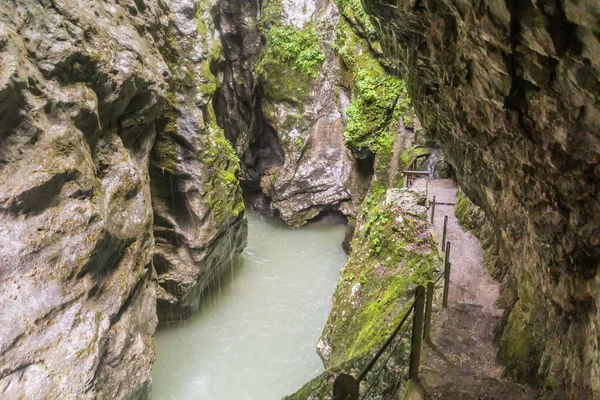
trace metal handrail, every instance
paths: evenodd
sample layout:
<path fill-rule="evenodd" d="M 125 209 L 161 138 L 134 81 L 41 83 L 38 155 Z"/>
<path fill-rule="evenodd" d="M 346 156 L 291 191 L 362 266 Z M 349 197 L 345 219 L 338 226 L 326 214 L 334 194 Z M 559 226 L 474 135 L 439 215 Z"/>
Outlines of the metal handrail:
<path fill-rule="evenodd" d="M 334 382 L 334 391 L 332 400 L 359 400 L 359 386 L 361 382 L 368 374 L 402 329 L 411 314 L 413 314 L 412 325 L 411 349 L 409 355 L 409 379 L 417 381 L 419 371 L 421 344 L 421 340 L 431 343 L 430 335 L 431 319 L 433 312 L 433 295 L 437 285 L 443 277 L 444 279 L 442 303 L 443 308 L 447 308 L 451 267 L 450 258 L 451 242 L 442 243 L 442 248 L 445 249 L 443 272 L 437 276 L 435 280 L 428 283 L 427 290 L 421 285 L 417 286 L 414 299 L 402 319 L 388 338 L 369 362 L 355 380 L 351 375 L 343 374 L 338 375 Z M 391 353 L 365 394 L 368 394 L 391 357 Z M 446 238 L 447 222 L 447 216 L 445 219 L 443 237 Z M 404 337 L 405 331 L 399 341 L 394 348 L 392 354 Z M 342 393 L 336 393 L 341 389 Z"/>
<path fill-rule="evenodd" d="M 384 363 L 384 367 L 388 363 L 390 359 L 393 355 L 396 350 L 401 343 L 404 338 L 404 337 L 408 330 L 408 326 L 406 326 L 403 330 L 399 340 L 397 342 L 388 356 Z M 371 390 L 373 388 L 379 377 L 383 371 L 383 367 L 382 367 L 377 374 L 373 380 L 373 381 L 365 393 L 363 397 L 363 398 L 367 396 L 367 395 Z M 400 369 L 402 372 L 406 368 L 407 362 L 411 358 L 409 357 L 404 363 Z M 411 349 L 411 354 L 412 352 L 412 347 Z"/>
<path fill-rule="evenodd" d="M 418 296 L 415 298 L 399 324 L 393 332 L 388 339 L 382 346 L 373 358 L 361 372 L 357 379 L 357 383 L 361 384 L 360 383 L 370 371 L 374 365 L 385 351 L 391 343 L 398 333 L 402 327 L 404 323 L 415 307 L 417 302 Z"/>

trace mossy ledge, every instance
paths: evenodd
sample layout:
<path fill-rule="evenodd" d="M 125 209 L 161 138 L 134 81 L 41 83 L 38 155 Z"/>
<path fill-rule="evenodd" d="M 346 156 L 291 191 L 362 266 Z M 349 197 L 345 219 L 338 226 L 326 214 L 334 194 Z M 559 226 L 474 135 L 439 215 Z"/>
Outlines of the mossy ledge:
<path fill-rule="evenodd" d="M 328 321 L 318 345 L 319 352 L 328 367 L 324 373 L 308 383 L 303 388 L 287 399 L 305 399 L 309 397 L 319 399 L 331 398 L 331 381 L 337 372 L 342 371 L 356 375 L 383 343 L 401 320 L 412 301 L 416 286 L 431 281 L 439 270 L 441 263 L 435 241 L 429 231 L 426 216 L 424 191 L 416 189 L 392 189 L 385 191 L 379 187 L 364 201 L 364 210 L 358 219 L 352 245 L 353 251 L 343 270 L 333 298 L 333 306 Z M 377 388 L 378 392 L 383 393 L 400 378 L 395 369 L 407 359 L 408 343 L 403 342 L 383 374 Z M 369 385 L 369 377 L 364 383 Z"/>

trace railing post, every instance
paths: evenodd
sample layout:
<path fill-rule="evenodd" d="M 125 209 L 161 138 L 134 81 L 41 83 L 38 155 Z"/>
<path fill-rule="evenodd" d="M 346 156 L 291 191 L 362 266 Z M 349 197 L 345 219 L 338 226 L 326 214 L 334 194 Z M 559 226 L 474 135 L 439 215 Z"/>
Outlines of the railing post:
<path fill-rule="evenodd" d="M 429 208 L 430 202 L 430 190 L 431 180 L 430 175 L 427 176 L 426 191 L 426 207 Z"/>
<path fill-rule="evenodd" d="M 355 378 L 350 375 L 342 373 L 337 376 L 334 381 L 333 388 L 333 399 L 359 400 L 359 385 Z"/>
<path fill-rule="evenodd" d="M 449 292 L 450 274 L 451 268 L 450 257 L 451 243 L 448 241 L 446 245 L 445 261 L 444 266 L 444 281 L 443 300 L 442 305 L 445 309 L 448 305 L 448 296 Z"/>
<path fill-rule="evenodd" d="M 433 196 L 432 207 L 431 218 L 431 222 L 433 225 L 434 221 L 435 210 L 436 202 L 436 196 Z"/>
<path fill-rule="evenodd" d="M 423 334 L 423 338 L 427 343 L 431 343 L 430 334 L 431 322 L 433 310 L 433 302 L 434 286 L 433 282 L 429 282 L 427 288 L 427 292 L 425 308 L 424 330 Z"/>
<path fill-rule="evenodd" d="M 425 292 L 424 286 L 420 285 L 416 287 L 415 300 L 415 305 L 413 321 L 413 327 L 411 343 L 409 374 L 410 379 L 416 382 L 418 381 L 421 346 L 423 330 L 424 314 Z"/>
<path fill-rule="evenodd" d="M 442 240 L 442 251 L 445 251 L 445 245 L 447 234 L 447 230 L 448 216 L 445 216 L 444 219 L 443 233 Z"/>

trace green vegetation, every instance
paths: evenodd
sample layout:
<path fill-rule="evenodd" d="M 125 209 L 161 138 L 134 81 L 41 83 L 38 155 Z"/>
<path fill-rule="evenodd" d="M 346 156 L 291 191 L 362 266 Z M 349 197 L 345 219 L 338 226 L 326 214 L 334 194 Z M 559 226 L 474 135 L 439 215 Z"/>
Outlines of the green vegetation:
<path fill-rule="evenodd" d="M 217 81 L 210 69 L 210 64 L 221 56 L 221 45 L 219 40 L 211 40 L 206 33 L 213 30 L 212 19 L 205 16 L 210 12 L 207 2 L 201 2 L 194 18 L 200 37 L 204 38 L 208 54 L 199 64 L 195 64 L 184 56 L 184 52 L 178 44 L 174 33 L 171 19 L 171 26 L 162 53 L 171 73 L 169 89 L 166 98 L 166 103 L 157 121 L 157 137 L 152 152 L 152 160 L 155 166 L 167 173 L 178 175 L 181 148 L 176 139 L 179 135 L 179 122 L 182 107 L 195 107 L 190 100 L 198 92 L 208 101 L 202 106 L 203 118 L 197 121 L 198 131 L 195 137 L 198 158 L 205 167 L 203 171 L 206 175 L 201 195 L 217 224 L 221 224 L 226 218 L 236 217 L 245 209 L 238 177 L 240 170 L 239 160 L 234 150 L 217 123 L 217 119 L 210 99 L 217 89 Z"/>
<path fill-rule="evenodd" d="M 375 153 L 391 151 L 396 132 L 397 123 L 401 115 L 408 114 L 410 109 L 410 100 L 407 95 L 406 86 L 402 80 L 386 73 L 377 59 L 373 56 L 363 40 L 355 34 L 345 20 L 340 20 L 336 32 L 336 39 L 332 47 L 339 55 L 347 70 L 347 81 L 356 88 L 350 106 L 345 110 L 348 117 L 347 131 L 345 133 L 345 141 L 347 146 L 352 149 L 368 148 Z"/>
<path fill-rule="evenodd" d="M 177 169 L 178 161 L 178 146 L 174 141 L 173 136 L 179 133 L 178 119 L 180 114 L 176 98 L 173 91 L 168 91 L 166 98 L 166 102 L 160 115 L 157 119 L 157 136 L 152 151 L 152 159 L 157 168 L 161 168 L 164 171 L 172 172 Z"/>
<path fill-rule="evenodd" d="M 357 222 L 357 228 L 353 241 L 353 250 L 342 274 L 340 282 L 336 291 L 333 309 L 325 334 L 331 342 L 335 344 L 331 359 L 331 366 L 367 354 L 382 343 L 403 316 L 403 306 L 409 305 L 416 286 L 432 279 L 436 270 L 440 263 L 434 242 L 427 230 L 428 225 L 425 219 L 419 219 L 408 215 L 399 207 L 384 204 L 385 189 L 378 185 L 365 200 L 363 212 Z M 358 299 L 352 299 L 352 288 L 359 283 L 361 288 Z"/>
<path fill-rule="evenodd" d="M 407 214 L 400 206 L 384 203 L 386 189 L 377 183 L 363 203 L 363 211 L 359 217 L 352 245 L 353 250 L 344 269 L 334 295 L 334 302 L 328 322 L 321 338 L 330 345 L 331 353 L 328 369 L 287 399 L 303 400 L 312 396 L 319 398 L 330 393 L 333 380 L 337 372 L 344 371 L 357 375 L 383 343 L 404 316 L 413 299 L 415 288 L 434 279 L 442 262 L 433 239 L 429 233 L 424 209 L 420 218 Z M 408 357 L 410 345 L 407 336 L 397 350 L 375 386 L 380 393 L 398 381 L 398 365 L 403 365 Z M 422 195 L 414 194 L 416 203 L 424 202 Z M 370 384 L 368 375 L 366 385 Z"/>
<path fill-rule="evenodd" d="M 303 74 L 313 78 L 317 76 L 318 69 L 325 58 L 323 51 L 318 43 L 319 41 L 314 26 L 310 25 L 301 30 L 297 30 L 295 27 L 287 25 L 273 26 L 269 34 L 268 53 L 271 57 L 292 65 Z"/>
<path fill-rule="evenodd" d="M 500 341 L 499 357 L 507 364 L 507 369 L 514 379 L 521 379 L 531 381 L 537 380 L 542 351 L 546 343 L 545 338 L 538 334 L 541 330 L 534 328 L 546 326 L 548 317 L 548 313 L 533 293 L 533 288 L 525 288 L 523 284 L 519 284 L 519 299 L 510 313 Z"/>
<path fill-rule="evenodd" d="M 414 114 L 404 81 L 387 73 L 374 53 L 372 41 L 377 39 L 375 30 L 363 8 L 360 0 L 335 0 L 344 17 L 339 20 L 332 49 L 337 53 L 344 67 L 343 86 L 352 89 L 350 104 L 345 110 L 348 120 L 344 135 L 346 147 L 356 151 L 368 149 L 375 154 L 375 178 L 358 215 L 349 259 L 343 270 L 334 295 L 334 304 L 321 340 L 329 355 L 329 368 L 288 399 L 305 399 L 312 396 L 319 398 L 329 394 L 335 373 L 342 370 L 357 374 L 404 316 L 407 308 L 411 304 L 416 286 L 433 280 L 442 264 L 434 240 L 429 233 L 424 208 L 419 217 L 409 215 L 400 205 L 384 204 L 388 185 L 392 185 L 390 169 L 393 156 L 398 158 L 397 169 L 401 170 L 427 149 L 408 147 L 403 154 L 394 153 L 394 143 L 401 120 L 408 129 L 413 127 Z M 403 342 L 376 387 L 383 390 L 389 382 L 395 383 L 398 378 L 397 365 L 406 359 L 408 344 Z M 415 201 L 420 205 L 423 196 L 415 194 Z"/>
<path fill-rule="evenodd" d="M 256 68 L 265 89 L 265 94 L 270 98 L 277 101 L 301 101 L 307 93 L 325 58 L 323 51 L 320 44 L 321 40 L 317 33 L 313 24 L 307 24 L 301 29 L 283 22 L 283 11 L 280 0 L 270 0 L 263 10 L 262 32 L 266 38 L 266 49 L 262 59 Z"/>
<path fill-rule="evenodd" d="M 335 0 L 342 15 L 354 25 L 367 39 L 371 39 L 375 37 L 377 32 L 368 15 L 365 11 L 360 0 Z"/>
<path fill-rule="evenodd" d="M 457 199 L 455 209 L 456 216 L 461 226 L 470 231 L 477 231 L 482 227 L 485 222 L 485 216 L 482 210 L 471 202 L 460 189 L 457 193 Z"/>

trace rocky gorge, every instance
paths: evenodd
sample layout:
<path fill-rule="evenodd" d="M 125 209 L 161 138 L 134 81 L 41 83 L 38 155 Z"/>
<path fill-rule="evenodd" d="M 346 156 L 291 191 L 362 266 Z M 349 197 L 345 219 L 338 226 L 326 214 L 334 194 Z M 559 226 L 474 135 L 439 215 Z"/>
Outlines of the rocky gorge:
<path fill-rule="evenodd" d="M 600 8 L 595 0 L 530 2 L 489 0 L 473 3 L 459 1 L 291 0 L 112 0 L 92 3 L 79 0 L 10 0 L 0 4 L 0 336 L 0 398 L 149 398 L 154 351 L 151 340 L 158 322 L 184 319 L 197 312 L 202 294 L 247 244 L 246 206 L 296 227 L 327 214 L 344 215 L 349 226 L 345 247 L 351 254 L 334 294 L 333 309 L 317 348 L 328 369 L 293 398 L 329 397 L 331 377 L 339 370 L 355 371 L 378 346 L 400 314 L 396 300 L 408 301 L 414 285 L 431 279 L 440 261 L 433 240 L 426 232 L 424 193 L 403 188 L 402 170 L 434 152 L 441 175 L 454 174 L 464 194 L 457 209 L 464 224 L 473 227 L 486 246 L 488 268 L 502 283 L 503 324 L 497 333 L 501 357 L 511 377 L 544 388 L 547 398 L 594 399 L 600 397 L 600 202 L 600 58 Z"/>
<path fill-rule="evenodd" d="M 469 198 L 482 209 L 492 227 L 491 233 L 497 257 L 492 270 L 501 281 L 505 321 L 500 336 L 500 355 L 515 378 L 540 384 L 546 388 L 549 398 L 598 398 L 600 389 L 599 324 L 600 221 L 598 217 L 600 126 L 598 99 L 600 91 L 600 61 L 598 57 L 600 12 L 596 1 L 558 1 L 554 2 L 489 1 L 472 4 L 461 2 L 400 2 L 393 7 L 383 2 L 365 1 L 366 9 L 384 37 L 393 38 L 384 45 L 387 54 L 403 71 L 415 109 L 427 131 L 440 142 L 441 148 L 456 171 L 459 184 Z"/>

